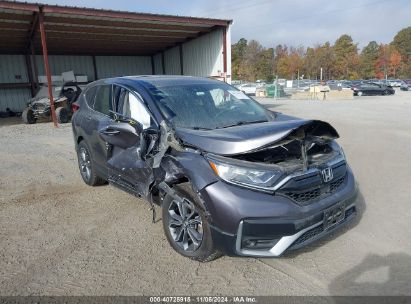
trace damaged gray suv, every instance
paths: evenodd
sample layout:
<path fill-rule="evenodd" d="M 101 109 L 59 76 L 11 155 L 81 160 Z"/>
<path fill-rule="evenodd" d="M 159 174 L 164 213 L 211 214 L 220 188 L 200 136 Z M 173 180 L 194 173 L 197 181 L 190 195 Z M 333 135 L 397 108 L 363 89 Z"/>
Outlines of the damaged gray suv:
<path fill-rule="evenodd" d="M 86 184 L 93 186 L 107 182 L 133 195 L 146 199 L 151 204 L 155 220 L 155 204 L 161 206 L 164 231 L 171 246 L 181 255 L 200 261 L 209 261 L 222 254 L 239 256 L 276 257 L 289 250 L 299 248 L 341 227 L 350 221 L 356 214 L 355 196 L 356 192 L 355 180 L 342 150 L 335 140 L 338 136 L 337 131 L 326 122 L 301 119 L 269 111 L 240 91 L 223 82 L 204 78 L 176 76 L 139 76 L 99 80 L 88 85 L 73 108 L 76 112 L 71 120 L 81 176 Z"/>

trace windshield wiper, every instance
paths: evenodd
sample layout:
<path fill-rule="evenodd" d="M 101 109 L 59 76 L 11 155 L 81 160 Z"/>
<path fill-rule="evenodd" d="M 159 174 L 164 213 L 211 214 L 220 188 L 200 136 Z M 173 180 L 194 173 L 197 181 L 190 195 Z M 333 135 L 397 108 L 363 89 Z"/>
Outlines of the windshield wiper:
<path fill-rule="evenodd" d="M 269 121 L 265 119 L 263 120 L 247 121 L 240 121 L 233 124 L 223 126 L 219 127 L 216 127 L 216 129 L 226 128 L 231 127 L 244 125 L 258 123 L 268 122 Z"/>

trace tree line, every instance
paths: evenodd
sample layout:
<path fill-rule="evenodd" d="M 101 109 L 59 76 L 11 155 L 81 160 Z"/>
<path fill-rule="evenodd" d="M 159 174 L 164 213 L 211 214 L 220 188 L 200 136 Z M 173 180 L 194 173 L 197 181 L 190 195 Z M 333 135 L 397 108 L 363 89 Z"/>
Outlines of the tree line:
<path fill-rule="evenodd" d="M 238 42 L 232 45 L 232 79 L 239 80 L 255 81 L 259 79 L 271 81 L 276 77 L 290 79 L 302 78 L 309 79 L 320 79 L 320 68 L 322 68 L 324 80 L 331 79 L 366 79 L 391 77 L 396 78 L 411 78 L 411 26 L 398 31 L 391 43 L 385 44 L 371 41 L 360 52 L 358 46 L 349 35 L 345 34 L 340 36 L 333 45 L 327 42 L 306 48 L 302 46 L 296 47 L 278 44 L 275 48 L 265 48 L 258 41 L 241 38 Z"/>

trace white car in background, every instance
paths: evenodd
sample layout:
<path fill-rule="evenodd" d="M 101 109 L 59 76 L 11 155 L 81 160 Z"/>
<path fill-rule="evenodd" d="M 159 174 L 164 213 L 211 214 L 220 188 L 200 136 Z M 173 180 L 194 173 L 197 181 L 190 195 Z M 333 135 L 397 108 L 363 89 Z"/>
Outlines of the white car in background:
<path fill-rule="evenodd" d="M 248 95 L 255 95 L 256 93 L 257 88 L 257 84 L 253 83 L 245 83 L 247 84 L 243 84 L 236 87 L 243 92 Z"/>

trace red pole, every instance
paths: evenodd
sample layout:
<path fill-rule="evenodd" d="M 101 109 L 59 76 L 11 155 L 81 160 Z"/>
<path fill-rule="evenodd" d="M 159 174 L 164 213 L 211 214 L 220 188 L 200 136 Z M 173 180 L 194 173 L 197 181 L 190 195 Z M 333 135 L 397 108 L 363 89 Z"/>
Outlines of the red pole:
<path fill-rule="evenodd" d="M 57 120 L 55 110 L 55 106 L 53 96 L 52 87 L 52 83 L 49 65 L 48 58 L 48 54 L 47 49 L 45 32 L 44 25 L 44 18 L 43 13 L 44 12 L 40 11 L 39 16 L 39 23 L 41 36 L 41 40 L 43 53 L 44 65 L 47 78 L 49 95 L 51 111 L 51 116 L 55 127 L 58 127 L 57 122 Z"/>
<path fill-rule="evenodd" d="M 223 30 L 223 67 L 224 77 L 224 81 L 227 81 L 227 27 L 224 27 Z"/>

